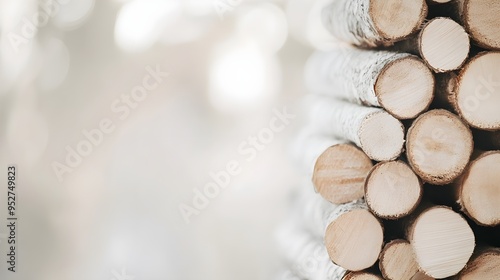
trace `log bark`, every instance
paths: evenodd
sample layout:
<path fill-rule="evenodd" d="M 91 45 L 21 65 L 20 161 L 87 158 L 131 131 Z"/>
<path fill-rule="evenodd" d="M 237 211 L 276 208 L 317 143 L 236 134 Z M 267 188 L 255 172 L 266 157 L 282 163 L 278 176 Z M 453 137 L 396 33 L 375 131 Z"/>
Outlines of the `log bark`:
<path fill-rule="evenodd" d="M 388 280 L 411 280 L 418 271 L 418 265 L 413 255 L 413 250 L 410 243 L 408 241 L 401 239 L 396 239 L 386 244 L 383 249 L 380 255 L 379 267 L 383 277 Z"/>
<path fill-rule="evenodd" d="M 427 6 L 424 0 L 336 0 L 324 8 L 322 15 L 322 19 L 325 26 L 334 36 L 341 40 L 355 45 L 372 47 L 386 45 L 392 45 L 394 42 L 402 40 L 414 33 L 419 29 L 427 14 Z"/>
<path fill-rule="evenodd" d="M 317 52 L 311 56 L 306 66 L 306 85 L 311 92 L 327 95 L 359 104 L 384 108 L 389 113 L 399 119 L 412 119 L 428 108 L 433 98 L 434 88 L 434 79 L 431 72 L 418 57 L 405 53 L 382 51 L 363 50 L 350 47 L 337 47 L 328 52 Z"/>
<path fill-rule="evenodd" d="M 464 218 L 459 214 L 447 207 L 443 206 L 433 206 L 424 208 L 424 207 L 409 220 L 406 230 L 406 238 L 411 243 L 420 271 L 434 278 L 443 278 L 455 275 L 465 267 L 474 250 L 475 244 L 475 238 L 474 233 Z"/>
<path fill-rule="evenodd" d="M 424 181 L 438 185 L 442 185 L 450 183 L 462 173 L 468 163 L 473 150 L 473 140 L 471 130 L 457 116 L 445 110 L 441 110 L 428 111 L 415 120 L 409 129 L 407 135 L 406 152 L 407 158 L 415 173 L 421 177 Z"/>
<path fill-rule="evenodd" d="M 417 176 L 407 164 L 401 161 L 380 162 L 372 168 L 365 181 L 364 190 L 366 203 L 372 212 L 379 217 L 385 219 L 397 219 L 406 216 L 415 210 L 421 200 L 422 194 L 422 184 L 420 180 Z"/>
<path fill-rule="evenodd" d="M 361 201 L 351 203 L 342 205 L 336 208 L 329 218 L 330 222 L 325 231 L 325 245 L 331 260 L 336 264 L 351 271 L 361 271 L 374 265 L 377 260 L 383 244 L 383 229 L 381 223 L 374 215 L 369 212 L 365 203 Z"/>
<path fill-rule="evenodd" d="M 453 11 L 467 31 L 475 43 L 481 47 L 492 50 L 500 50 L 500 19 L 498 15 L 500 12 L 500 2 L 496 0 L 485 0 L 481 1 L 469 0 L 457 0 L 451 2 Z"/>
<path fill-rule="evenodd" d="M 500 151 L 481 152 L 471 161 L 464 172 L 453 184 L 456 196 L 456 200 L 461 207 L 463 212 L 478 224 L 485 226 L 496 226 L 500 224 Z"/>
<path fill-rule="evenodd" d="M 490 279 L 500 279 L 500 248 L 490 247 L 485 247 L 477 250 L 472 257 L 467 266 L 455 279 L 462 280 Z"/>
<path fill-rule="evenodd" d="M 300 228 L 289 225 L 286 227 L 281 229 L 278 236 L 278 241 L 286 259 L 289 262 L 291 271 L 297 276 L 312 280 L 340 280 L 345 275 L 346 271 L 345 269 L 334 264 L 330 260 L 325 248 L 320 239 L 318 239 L 306 232 L 300 230 Z"/>
<path fill-rule="evenodd" d="M 311 122 L 317 131 L 326 135 L 331 135 L 351 141 L 363 150 L 367 156 L 376 161 L 392 160 L 397 158 L 402 152 L 404 141 L 404 128 L 401 122 L 383 110 L 378 108 L 366 107 L 325 97 L 316 96 L 312 102 L 311 111 Z"/>

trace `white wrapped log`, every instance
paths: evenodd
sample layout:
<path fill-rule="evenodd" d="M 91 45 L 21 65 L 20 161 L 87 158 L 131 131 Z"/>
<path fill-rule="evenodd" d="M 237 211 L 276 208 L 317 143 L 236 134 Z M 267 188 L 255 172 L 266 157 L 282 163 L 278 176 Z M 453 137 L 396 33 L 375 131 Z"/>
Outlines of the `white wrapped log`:
<path fill-rule="evenodd" d="M 366 107 L 321 96 L 311 96 L 311 108 L 310 106 L 311 122 L 317 131 L 326 135 L 333 135 L 351 141 L 363 150 L 368 157 L 377 161 L 383 161 L 396 159 L 402 153 L 404 142 L 404 128 L 401 122 L 380 108 Z"/>
<path fill-rule="evenodd" d="M 327 52 L 316 52 L 310 58 L 306 66 L 305 75 L 306 86 L 312 93 L 328 95 L 337 98 L 347 100 L 354 103 L 371 106 L 382 107 L 388 112 L 399 119 L 412 119 L 428 108 L 433 98 L 434 88 L 434 77 L 422 60 L 415 56 L 405 53 L 382 51 L 363 50 L 351 47 L 337 47 Z"/>
<path fill-rule="evenodd" d="M 322 15 L 323 22 L 325 26 L 334 36 L 343 41 L 351 43 L 360 46 L 367 46 L 372 47 L 384 45 L 390 45 L 397 41 L 403 40 L 418 30 L 427 15 L 427 6 L 424 0 L 336 0 L 324 8 Z"/>
<path fill-rule="evenodd" d="M 336 264 L 351 271 L 360 271 L 368 268 L 375 264 L 377 260 L 383 244 L 383 228 L 380 222 L 374 215 L 370 213 L 366 205 L 362 200 L 338 206 L 328 217 L 329 223 L 325 232 L 325 245 L 331 260 Z"/>
<path fill-rule="evenodd" d="M 341 280 L 345 274 L 346 270 L 332 263 L 329 258 L 324 245 L 321 240 L 303 231 L 292 225 L 288 225 L 279 232 L 278 238 L 278 242 L 287 260 L 291 264 L 290 268 L 292 272 L 300 277 L 311 280 Z"/>

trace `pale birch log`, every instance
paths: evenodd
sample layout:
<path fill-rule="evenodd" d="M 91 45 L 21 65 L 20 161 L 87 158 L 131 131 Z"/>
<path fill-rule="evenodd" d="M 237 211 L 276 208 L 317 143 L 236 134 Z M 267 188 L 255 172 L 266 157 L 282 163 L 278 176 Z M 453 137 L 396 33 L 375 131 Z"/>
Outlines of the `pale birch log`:
<path fill-rule="evenodd" d="M 473 150 L 473 140 L 471 131 L 457 116 L 445 110 L 440 109 L 426 112 L 417 118 L 410 127 L 407 134 L 406 152 L 407 158 L 415 173 L 421 177 L 424 181 L 438 185 L 443 185 L 451 182 L 461 174 L 467 165 Z"/>
<path fill-rule="evenodd" d="M 483 52 L 474 57 L 463 67 L 457 79 L 457 83 L 455 91 L 450 93 L 449 101 L 451 105 L 464 120 L 472 127 L 485 130 L 496 130 L 500 129 L 500 112 L 498 104 L 500 104 L 500 70 L 498 65 L 500 65 L 500 52 Z"/>
<path fill-rule="evenodd" d="M 366 203 L 372 212 L 380 218 L 389 219 L 397 219 L 407 215 L 414 211 L 421 200 L 422 194 L 422 184 L 419 178 L 407 164 L 401 161 L 389 161 L 379 163 L 372 168 L 365 181 L 364 191 Z"/>
<path fill-rule="evenodd" d="M 424 25 L 419 35 L 419 40 L 418 44 L 419 52 L 422 58 L 432 70 L 438 73 L 442 72 L 446 72 L 459 69 L 465 62 L 468 56 L 470 48 L 470 43 L 468 35 L 462 26 L 449 18 L 438 17 L 431 20 Z"/>
<path fill-rule="evenodd" d="M 420 271 L 434 278 L 443 278 L 455 275 L 465 267 L 474 250 L 475 244 L 475 238 L 474 233 L 464 218 L 459 214 L 447 207 L 443 206 L 431 206 L 420 211 L 409 221 L 409 225 L 406 229 L 406 238 L 412 246 Z"/>
<path fill-rule="evenodd" d="M 411 245 L 408 241 L 401 239 L 397 239 L 391 241 L 385 245 L 380 255 L 379 267 L 383 277 L 388 280 L 411 280 L 418 271 L 418 265 L 414 257 Z"/>
<path fill-rule="evenodd" d="M 453 182 L 457 201 L 461 207 L 463 212 L 478 224 L 485 226 L 495 226 L 500 224 L 500 151 L 489 151 L 480 153 L 471 161 L 462 175 L 458 179 Z"/>
<path fill-rule="evenodd" d="M 321 196 L 316 193 L 307 185 L 300 189 L 300 190 L 294 204 L 294 211 L 298 212 L 295 215 L 298 219 L 297 223 L 299 223 L 309 232 L 319 238 L 324 237 L 325 229 L 328 224 L 328 218 L 332 212 L 334 212 L 338 205 L 330 203 Z"/>
<path fill-rule="evenodd" d="M 420 272 L 418 272 L 410 279 L 413 280 L 435 280 L 435 278 L 429 276 L 424 273 L 419 271 Z"/>
<path fill-rule="evenodd" d="M 336 0 L 324 8 L 322 15 L 322 19 L 325 26 L 334 36 L 341 40 L 355 45 L 372 47 L 384 45 L 390 45 L 397 41 L 403 40 L 415 32 L 419 29 L 427 14 L 427 6 L 424 0 Z"/>
<path fill-rule="evenodd" d="M 468 57 L 470 49 L 470 39 L 464 28 L 458 23 L 447 17 L 435 17 L 424 24 L 422 28 L 418 34 L 406 40 L 397 43 L 389 49 L 393 50 L 415 54 L 419 54 L 427 66 L 437 73 L 442 73 L 456 70 L 462 67 Z"/>
<path fill-rule="evenodd" d="M 313 96 L 310 110 L 311 118 L 311 122 L 319 132 L 328 135 L 333 135 L 351 141 L 363 150 L 367 156 L 376 161 L 392 160 L 396 158 L 401 154 L 404 143 L 404 128 L 401 122 L 380 108 L 366 107 L 326 97 L 318 96 Z"/>
<path fill-rule="evenodd" d="M 378 275 L 369 272 L 365 272 L 361 271 L 359 272 L 350 272 L 346 274 L 342 280 L 383 280 L 383 278 Z"/>
<path fill-rule="evenodd" d="M 363 197 L 363 183 L 368 173 L 373 165 L 370 159 L 364 152 L 352 144 L 348 144 L 345 140 L 339 140 L 328 136 L 311 133 L 309 130 L 302 132 L 295 146 L 295 153 L 297 158 L 301 159 L 312 180 L 315 190 L 325 199 L 336 204 L 349 202 Z"/>
<path fill-rule="evenodd" d="M 492 50 L 500 50 L 500 17 L 498 16 L 500 13 L 500 1 L 496 0 L 458 0 L 450 2 L 453 6 L 455 14 L 456 14 L 465 28 L 476 44 L 484 48 Z"/>
<path fill-rule="evenodd" d="M 363 183 L 367 176 L 373 165 L 371 161 L 365 153 L 353 145 L 349 144 L 341 144 L 327 148 L 318 158 L 315 164 L 312 179 L 315 189 L 322 197 L 331 202 L 337 204 L 349 202 L 363 197 Z"/>
<path fill-rule="evenodd" d="M 325 248 L 321 240 L 295 227 L 289 225 L 285 228 L 282 228 L 278 235 L 278 242 L 287 260 L 291 266 L 290 268 L 292 272 L 300 277 L 311 280 L 340 280 L 345 275 L 346 271 L 345 269 L 334 264 L 330 260 Z"/>
<path fill-rule="evenodd" d="M 351 271 L 361 271 L 374 265 L 377 260 L 383 244 L 383 228 L 381 223 L 374 215 L 370 213 L 366 205 L 363 201 L 358 201 L 338 206 L 328 219 L 330 221 L 325 232 L 325 245 L 331 260 L 336 264 Z"/>
<path fill-rule="evenodd" d="M 314 167 L 317 161 L 321 154 L 325 152 L 329 147 L 340 145 L 349 143 L 348 141 L 339 139 L 335 137 L 324 135 L 319 134 L 312 129 L 307 127 L 301 130 L 298 136 L 293 144 L 293 151 L 294 157 L 299 163 L 301 167 L 305 171 L 308 176 L 312 176 L 314 171 Z"/>
<path fill-rule="evenodd" d="M 316 52 L 310 58 L 306 66 L 305 74 L 306 86 L 312 92 L 327 95 L 359 104 L 380 107 L 399 119 L 409 119 L 414 118 L 428 108 L 433 98 L 434 88 L 434 78 L 431 72 L 418 57 L 409 54 L 384 51 L 363 50 L 352 47 L 337 47 L 328 52 Z"/>
<path fill-rule="evenodd" d="M 472 257 L 468 264 L 464 270 L 460 272 L 456 279 L 461 280 L 473 280 L 500 279 L 500 248 L 490 247 L 485 247 L 477 250 Z"/>

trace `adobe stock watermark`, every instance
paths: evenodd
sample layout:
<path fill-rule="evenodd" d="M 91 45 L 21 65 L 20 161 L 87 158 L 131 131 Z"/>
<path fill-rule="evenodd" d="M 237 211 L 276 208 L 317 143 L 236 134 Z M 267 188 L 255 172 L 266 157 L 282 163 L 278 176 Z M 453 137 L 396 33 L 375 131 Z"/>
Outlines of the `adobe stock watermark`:
<path fill-rule="evenodd" d="M 148 73 L 143 77 L 141 85 L 133 87 L 128 94 L 123 94 L 111 102 L 110 109 L 117 120 L 113 121 L 112 118 L 105 117 L 100 120 L 97 127 L 89 130 L 85 129 L 81 130 L 83 138 L 73 146 L 69 145 L 65 146 L 66 155 L 63 162 L 53 161 L 51 165 L 54 172 L 60 182 L 62 182 L 65 174 L 73 172 L 77 167 L 81 165 L 85 157 L 89 156 L 93 152 L 94 148 L 98 146 L 103 142 L 105 137 L 115 131 L 118 122 L 124 122 L 131 114 L 149 95 L 153 91 L 169 76 L 169 72 L 162 72 L 158 64 L 156 67 L 146 66 L 144 70 Z"/>
<path fill-rule="evenodd" d="M 109 280 L 133 280 L 136 278 L 132 275 L 127 274 L 126 269 L 125 267 L 122 267 L 120 273 L 118 271 L 114 270 L 111 271 L 111 272 L 113 276 L 114 277 Z"/>
<path fill-rule="evenodd" d="M 26 44 L 36 36 L 38 29 L 47 25 L 50 19 L 54 17 L 60 10 L 61 6 L 65 5 L 71 1 L 78 1 L 76 0 L 47 0 L 39 2 L 39 7 L 35 13 L 30 17 L 32 18 L 24 17 L 21 19 L 21 23 L 20 34 L 12 31 L 8 33 L 8 38 L 11 45 L 13 49 L 17 52 L 19 52 L 21 46 Z"/>
<path fill-rule="evenodd" d="M 474 95 L 468 96 L 466 97 L 465 102 L 466 102 L 464 108 L 467 112 L 476 112 L 480 106 L 482 102 L 487 100 L 491 98 L 491 96 L 496 94 L 499 90 L 500 86 L 500 82 L 498 80 L 494 80 L 493 74 L 489 74 L 486 78 L 483 76 L 478 76 L 478 84 L 474 91 Z"/>
<path fill-rule="evenodd" d="M 210 172 L 211 181 L 206 183 L 202 189 L 198 188 L 193 188 L 193 197 L 190 205 L 185 203 L 180 203 L 178 208 L 182 217 L 186 224 L 190 223 L 193 216 L 198 216 L 203 209 L 207 208 L 211 200 L 215 199 L 220 193 L 224 189 L 230 185 L 232 177 L 236 176 L 241 173 L 242 169 L 240 161 L 233 159 L 225 164 L 225 169 L 215 172 Z M 267 127 L 260 129 L 256 135 L 252 135 L 238 145 L 237 151 L 240 156 L 244 157 L 244 161 L 248 162 L 252 161 L 257 157 L 258 153 L 264 150 L 275 138 L 275 134 L 284 130 L 296 116 L 287 112 L 287 108 L 283 107 L 281 111 L 273 108 L 273 116 L 270 120 Z"/>
<path fill-rule="evenodd" d="M 228 12 L 231 12 L 242 3 L 242 0 L 213 0 L 213 6 L 221 21 L 222 20 L 224 19 L 224 15 Z"/>

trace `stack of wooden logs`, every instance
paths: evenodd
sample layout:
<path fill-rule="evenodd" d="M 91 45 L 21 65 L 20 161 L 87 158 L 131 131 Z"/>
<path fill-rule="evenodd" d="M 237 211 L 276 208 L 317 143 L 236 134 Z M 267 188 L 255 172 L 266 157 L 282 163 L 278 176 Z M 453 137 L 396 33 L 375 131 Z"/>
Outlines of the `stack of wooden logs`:
<path fill-rule="evenodd" d="M 500 0 L 334 0 L 321 11 L 324 25 L 340 42 L 327 51 L 316 51 L 305 66 L 306 85 L 311 94 L 305 100 L 309 120 L 298 142 L 298 156 L 308 174 L 308 184 L 296 196 L 294 218 L 281 232 L 279 239 L 289 262 L 291 279 L 329 280 L 334 279 L 461 279 L 500 280 Z"/>

